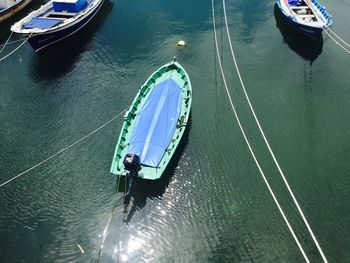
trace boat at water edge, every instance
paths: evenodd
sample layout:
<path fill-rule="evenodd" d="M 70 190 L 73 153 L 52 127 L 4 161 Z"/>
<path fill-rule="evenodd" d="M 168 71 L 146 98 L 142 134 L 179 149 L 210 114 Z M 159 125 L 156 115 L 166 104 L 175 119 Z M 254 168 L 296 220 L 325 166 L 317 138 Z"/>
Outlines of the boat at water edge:
<path fill-rule="evenodd" d="M 317 39 L 321 36 L 323 29 L 325 29 L 332 25 L 333 19 L 331 15 L 327 12 L 326 8 L 319 4 L 317 0 L 277 0 L 277 4 L 279 8 L 287 20 L 290 25 L 297 30 L 313 39 Z"/>
<path fill-rule="evenodd" d="M 192 99 L 192 89 L 190 79 L 184 68 L 175 60 L 161 67 L 152 74 L 140 88 L 132 104 L 124 117 L 124 122 L 118 140 L 111 167 L 111 173 L 120 176 L 127 176 L 150 180 L 156 180 L 160 178 L 171 160 L 177 148 L 187 126 L 190 114 Z"/>
<path fill-rule="evenodd" d="M 0 0 L 0 22 L 2 22 L 8 19 L 20 11 L 30 3 L 33 1 L 31 0 Z"/>
<path fill-rule="evenodd" d="M 38 9 L 32 12 L 27 16 L 11 26 L 11 31 L 27 36 L 29 43 L 36 52 L 39 52 L 52 45 L 75 34 L 89 23 L 93 19 L 100 9 L 104 1 L 105 0 L 52 0 Z"/>

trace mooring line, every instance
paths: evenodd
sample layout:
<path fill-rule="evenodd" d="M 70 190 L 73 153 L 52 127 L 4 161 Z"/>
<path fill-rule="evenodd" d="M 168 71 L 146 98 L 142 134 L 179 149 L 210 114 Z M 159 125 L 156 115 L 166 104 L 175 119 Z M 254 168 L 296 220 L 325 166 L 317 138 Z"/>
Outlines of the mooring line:
<path fill-rule="evenodd" d="M 227 35 L 232 56 L 237 74 L 239 78 L 241 86 L 243 90 L 250 109 L 254 117 L 256 123 L 262 136 L 267 147 L 278 170 L 291 197 L 292 197 L 293 201 L 309 232 L 324 262 L 328 262 L 324 254 L 322 249 L 319 244 L 306 218 L 288 182 L 275 156 L 258 119 L 255 112 L 245 88 L 240 72 L 237 62 L 236 57 L 233 50 L 231 39 L 228 26 L 226 10 L 225 0 L 222 0 L 223 4 L 223 9 L 226 27 Z"/>
<path fill-rule="evenodd" d="M 340 43 L 328 32 L 327 33 L 327 29 L 324 30 L 324 31 L 337 45 L 343 49 L 348 53 L 350 54 L 350 50 L 347 49 L 344 45 Z M 332 32 L 331 30 L 330 32 Z M 347 43 L 346 44 L 347 46 Z"/>
<path fill-rule="evenodd" d="M 77 144 L 83 141 L 103 128 L 116 119 L 122 114 L 130 107 L 128 105 L 128 107 L 124 109 L 124 110 L 102 125 L 85 136 L 76 141 L 63 149 L 54 154 L 37 164 L 27 169 L 19 174 L 8 180 L 7 181 L 0 184 L 0 188 L 17 179 L 26 174 L 30 171 L 38 167 L 52 159 L 59 155 L 63 153 Z"/>
<path fill-rule="evenodd" d="M 6 45 L 9 45 L 23 41 L 23 39 L 28 39 L 26 38 L 20 38 L 22 39 L 18 39 L 13 41 L 8 42 Z M 4 43 L 5 44 L 0 44 L 0 47 L 2 47 L 6 44 Z"/>
<path fill-rule="evenodd" d="M 11 37 L 12 37 L 13 31 L 11 31 L 10 35 L 6 41 L 2 46 L 1 44 L 2 47 L 0 51 L 0 55 L 1 54 L 5 47 L 8 43 Z"/>
<path fill-rule="evenodd" d="M 107 224 L 103 232 L 101 244 L 98 253 L 97 262 L 99 262 L 104 244 L 105 241 L 107 236 L 107 231 L 109 227 L 112 220 L 113 216 L 115 213 L 117 207 L 122 197 L 117 197 L 115 201 L 115 203 L 108 217 Z M 116 187 L 118 193 L 119 185 L 120 185 L 121 175 L 119 175 L 117 180 L 117 184 Z M 118 245 L 118 254 L 120 250 L 119 246 Z M 116 262 L 119 262 L 119 253 L 118 256 L 118 261 Z"/>
<path fill-rule="evenodd" d="M 0 57 L 0 62 L 2 61 L 14 53 L 21 47 L 25 44 L 28 39 L 33 35 L 31 33 L 20 45 L 8 54 L 1 58 Z"/>
<path fill-rule="evenodd" d="M 241 123 L 237 112 L 231 97 L 227 84 L 222 64 L 220 57 L 216 32 L 215 11 L 214 4 L 214 0 L 212 0 L 212 12 L 214 32 L 214 37 L 216 49 L 216 54 L 218 59 L 219 65 L 225 88 L 231 107 L 242 134 L 251 154 L 260 173 L 276 205 L 286 224 L 296 243 L 304 258 L 306 262 L 310 262 L 306 254 L 295 233 L 287 218 L 274 193 L 258 161 L 248 139 Z"/>
<path fill-rule="evenodd" d="M 338 39 L 344 44 L 348 47 L 350 48 L 350 44 L 349 44 L 338 35 L 329 27 L 328 27 L 324 29 L 329 31 Z"/>

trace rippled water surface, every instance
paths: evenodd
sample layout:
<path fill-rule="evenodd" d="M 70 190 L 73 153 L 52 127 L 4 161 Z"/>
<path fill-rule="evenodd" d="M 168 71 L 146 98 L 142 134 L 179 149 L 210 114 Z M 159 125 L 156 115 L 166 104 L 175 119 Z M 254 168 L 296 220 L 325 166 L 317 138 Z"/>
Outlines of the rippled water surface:
<path fill-rule="evenodd" d="M 121 193 L 116 191 L 116 179 L 109 170 L 122 119 L 118 119 L 91 137 L 50 161 L 0 189 L 0 262 L 303 262 L 303 257 L 275 205 L 250 154 L 234 118 L 224 87 L 215 53 L 211 1 L 195 0 L 105 1 L 99 15 L 89 28 L 68 42 L 63 43 L 38 56 L 32 50 L 28 44 L 0 64 L 0 184 L 84 136 L 116 115 L 131 103 L 139 87 L 155 69 L 176 57 L 189 73 L 193 88 L 192 114 L 189 128 L 170 167 L 159 182 L 138 182 L 129 214 L 123 219 Z M 350 160 L 350 94 L 349 77 L 350 57 L 325 35 L 320 42 L 312 42 L 297 34 L 287 26 L 273 1 L 226 1 L 229 27 L 240 70 L 255 110 L 273 150 L 329 262 L 350 262 L 350 209 Z M 222 1 L 215 1 L 215 13 L 219 47 L 229 89 L 245 130 L 263 170 L 311 262 L 322 262 L 321 258 L 289 195 L 254 122 L 235 72 L 225 30 Z M 350 5 L 346 0 L 322 1 L 334 18 L 334 30 L 350 43 L 350 31 L 347 18 Z M 0 26 L 0 39 L 4 42 L 9 34 L 7 27 L 19 17 Z M 179 39 L 187 40 L 187 48 L 179 48 L 176 44 Z M 38 1 L 25 12 L 41 5 Z M 14 47 L 9 45 L 1 56 Z"/>

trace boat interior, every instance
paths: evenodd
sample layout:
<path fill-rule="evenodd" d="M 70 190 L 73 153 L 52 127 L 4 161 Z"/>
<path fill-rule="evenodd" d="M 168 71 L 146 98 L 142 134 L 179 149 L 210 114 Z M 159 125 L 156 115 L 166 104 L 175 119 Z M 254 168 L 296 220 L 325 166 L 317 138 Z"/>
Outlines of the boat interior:
<path fill-rule="evenodd" d="M 46 12 L 40 16 L 38 17 L 45 18 L 62 19 L 66 19 L 74 17 L 78 14 L 74 12 L 56 12 L 52 9 L 51 9 Z"/>
<path fill-rule="evenodd" d="M 317 22 L 318 20 L 317 16 L 315 15 L 313 11 L 304 0 L 289 0 L 289 4 L 292 11 L 293 10 L 295 14 L 305 22 Z"/>
<path fill-rule="evenodd" d="M 47 5 L 48 8 L 44 8 L 43 12 L 38 14 L 37 17 L 38 19 L 47 20 L 57 20 L 64 21 L 64 20 L 76 17 L 79 13 L 85 9 L 88 4 L 88 0 L 54 0 L 50 2 L 52 3 Z"/>
<path fill-rule="evenodd" d="M 65 20 L 70 19 L 75 17 L 80 13 L 68 8 L 60 9 L 55 8 L 55 3 L 51 4 L 50 5 L 50 1 L 46 6 L 46 8 L 44 7 L 42 11 L 33 16 L 28 22 L 23 25 L 24 28 L 29 29 L 35 28 L 44 29 L 48 29 L 58 25 L 65 21 Z"/>

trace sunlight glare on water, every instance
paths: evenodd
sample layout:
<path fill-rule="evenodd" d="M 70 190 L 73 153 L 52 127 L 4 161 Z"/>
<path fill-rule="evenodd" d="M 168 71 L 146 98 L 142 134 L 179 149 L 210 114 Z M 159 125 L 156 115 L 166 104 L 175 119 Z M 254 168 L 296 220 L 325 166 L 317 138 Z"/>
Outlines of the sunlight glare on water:
<path fill-rule="evenodd" d="M 262 180 L 235 121 L 224 88 L 215 53 L 210 0 L 106 1 L 93 23 L 77 37 L 38 56 L 27 44 L 0 64 L 0 183 L 7 180 L 81 138 L 119 113 L 131 103 L 140 86 L 158 68 L 176 57 L 190 75 L 193 91 L 192 111 L 188 129 L 168 170 L 159 182 L 138 182 L 127 216 L 123 214 L 122 193 L 116 190 L 116 177 L 109 173 L 115 147 L 122 124 L 121 117 L 94 135 L 57 157 L 0 189 L 0 262 L 274 262 L 303 262 L 302 257 Z M 348 207 L 350 195 L 350 147 L 350 120 L 349 57 L 325 35 L 321 42 L 313 43 L 291 30 L 273 1 L 228 1 L 226 3 L 229 28 L 238 63 L 248 92 L 263 128 L 297 198 L 330 262 L 347 262 L 350 258 L 350 213 Z M 224 25 L 222 1 L 215 1 L 219 48 L 230 92 L 245 129 L 265 173 L 311 261 L 320 262 L 320 257 L 287 192 L 251 115 L 234 68 Z M 334 17 L 334 31 L 345 38 L 350 35 L 347 19 L 349 6 L 348 2 L 320 0 Z M 3 43 L 9 35 L 9 27 L 19 16 L 0 26 L 0 38 Z M 186 47 L 178 47 L 177 42 L 182 39 L 186 41 Z M 39 1 L 29 8 L 28 12 L 44 3 Z M 85 250 L 83 255 L 77 244 Z"/>

